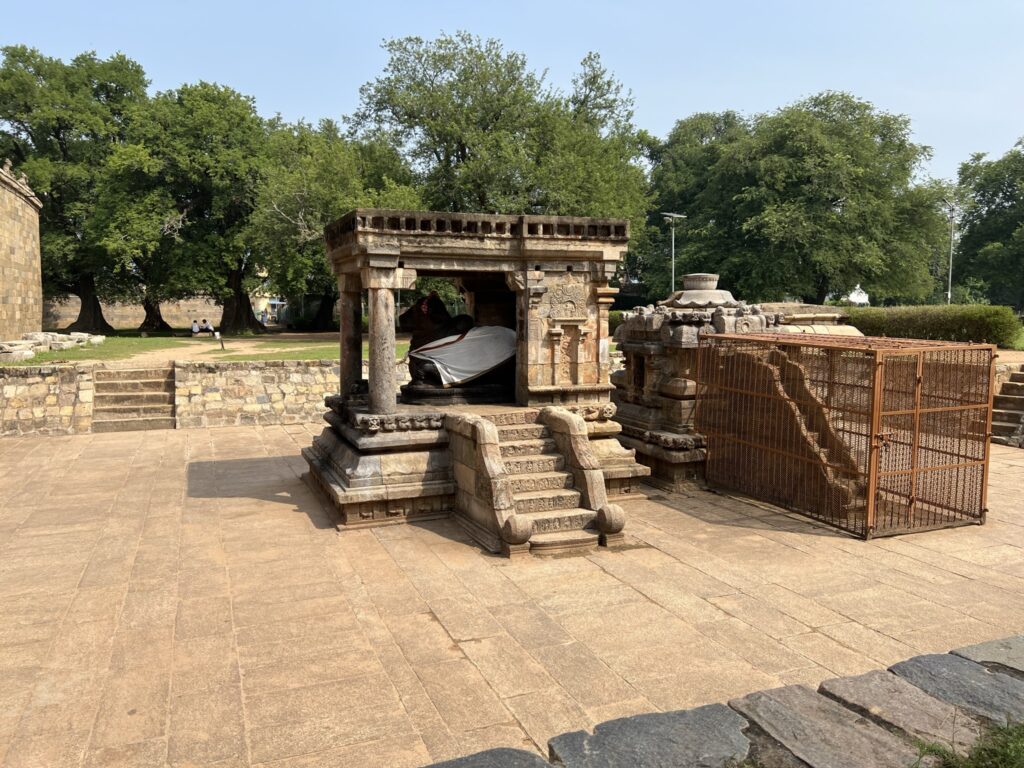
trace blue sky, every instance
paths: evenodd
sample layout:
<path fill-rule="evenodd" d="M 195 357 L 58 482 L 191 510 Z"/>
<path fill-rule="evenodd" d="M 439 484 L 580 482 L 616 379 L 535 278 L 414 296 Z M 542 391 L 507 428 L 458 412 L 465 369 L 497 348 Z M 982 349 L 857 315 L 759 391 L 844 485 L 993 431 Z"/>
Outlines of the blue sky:
<path fill-rule="evenodd" d="M 733 109 L 747 113 L 764 112 L 824 89 L 848 90 L 883 109 L 910 115 L 916 140 L 935 150 L 925 174 L 952 179 L 959 164 L 977 150 L 999 156 L 1024 134 L 1024 64 L 1020 33 L 1024 26 L 1024 2 L 863 1 L 859 2 L 612 2 L 608 0 L 499 3 L 455 0 L 364 2 L 198 2 L 194 0 L 117 2 L 52 0 L 45 4 L 8 2 L 0 19 L 0 44 L 25 43 L 65 59 L 90 48 L 103 56 L 119 50 L 142 63 L 156 90 L 202 79 L 224 83 L 255 97 L 260 113 L 313 120 L 352 113 L 358 102 L 358 87 L 380 73 L 385 60 L 379 44 L 385 38 L 415 34 L 425 37 L 461 29 L 502 40 L 508 48 L 524 51 L 535 70 L 547 70 L 550 83 L 566 87 L 584 54 L 593 49 L 635 95 L 637 124 L 663 137 L 676 120 L 698 111 Z"/>

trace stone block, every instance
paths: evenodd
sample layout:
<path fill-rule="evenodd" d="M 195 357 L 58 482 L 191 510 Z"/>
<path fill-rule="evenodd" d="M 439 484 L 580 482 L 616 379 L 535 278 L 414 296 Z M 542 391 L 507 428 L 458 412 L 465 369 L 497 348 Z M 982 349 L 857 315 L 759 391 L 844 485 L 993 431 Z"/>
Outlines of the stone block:
<path fill-rule="evenodd" d="M 567 768 L 614 768 L 618 766 L 630 766 L 634 768 L 660 768 L 664 766 L 697 766 L 701 768 L 722 768 L 744 760 L 747 756 L 750 744 L 744 732 L 748 724 L 744 718 L 724 705 L 715 704 L 684 711 L 648 714 L 614 720 L 597 725 L 592 735 L 579 731 L 558 736 L 550 740 L 548 744 L 551 758 Z"/>
<path fill-rule="evenodd" d="M 755 693 L 731 702 L 730 706 L 758 725 L 770 736 L 812 768 L 891 768 L 895 766 L 912 766 L 918 758 L 918 751 L 884 729 L 843 706 L 802 686 L 789 686 Z"/>
<path fill-rule="evenodd" d="M 425 768 L 551 768 L 549 763 L 534 753 L 516 749 L 506 748 L 498 748 L 451 760 L 433 764 Z"/>
<path fill-rule="evenodd" d="M 980 734 L 980 724 L 976 719 L 946 702 L 936 699 L 897 675 L 881 670 L 875 670 L 856 677 L 831 679 L 823 682 L 818 690 L 855 710 L 891 725 L 910 736 L 927 743 L 941 743 L 961 753 L 966 753 L 975 742 Z"/>
<path fill-rule="evenodd" d="M 1024 721 L 1024 682 L 1000 673 L 988 671 L 985 667 L 958 655 L 946 654 L 934 654 L 915 657 L 890 667 L 892 671 L 933 696 L 993 722 Z"/>
<path fill-rule="evenodd" d="M 981 664 L 991 664 L 1024 674 L 1024 636 L 1016 636 L 1000 640 L 991 641 L 954 650 L 953 654 Z"/>

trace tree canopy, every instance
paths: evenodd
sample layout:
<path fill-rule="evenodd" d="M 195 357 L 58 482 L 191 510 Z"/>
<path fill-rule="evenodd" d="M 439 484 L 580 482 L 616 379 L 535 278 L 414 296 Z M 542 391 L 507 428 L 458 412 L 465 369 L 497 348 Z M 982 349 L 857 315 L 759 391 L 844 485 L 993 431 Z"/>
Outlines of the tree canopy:
<path fill-rule="evenodd" d="M 958 256 L 953 276 L 962 285 L 972 285 L 983 292 L 991 302 L 1024 308 L 1024 138 L 1000 158 L 988 161 L 983 154 L 976 154 L 960 168 L 959 178 L 964 208 Z"/>
<path fill-rule="evenodd" d="M 145 328 L 163 328 L 160 303 L 199 295 L 223 303 L 222 331 L 261 331 L 248 299 L 253 290 L 315 299 L 311 327 L 329 326 L 337 289 L 323 254 L 323 226 L 354 207 L 364 206 L 629 218 L 632 235 L 621 284 L 653 301 L 669 294 L 669 231 L 660 212 L 685 214 L 677 229 L 677 277 L 688 270 L 719 271 L 723 285 L 749 301 L 794 298 L 819 302 L 842 296 L 859 283 L 876 301 L 913 303 L 942 300 L 950 239 L 943 200 L 959 199 L 964 211 L 954 295 L 1024 306 L 1024 143 L 994 161 L 977 154 L 961 167 L 959 187 L 919 177 L 930 150 L 912 140 L 909 120 L 846 93 L 823 92 L 766 114 L 698 113 L 680 119 L 663 142 L 635 126 L 632 96 L 593 52 L 587 55 L 564 90 L 499 41 L 460 32 L 430 40 L 411 36 L 383 43 L 389 59 L 378 77 L 361 86 L 359 110 L 341 121 L 292 122 L 259 116 L 252 99 L 223 85 L 201 82 L 150 95 L 142 66 L 119 54 L 103 59 L 86 52 L 66 63 L 20 45 L 0 49 L 0 153 L 25 172 L 44 204 L 41 222 L 45 292 L 48 297 L 80 296 L 83 305 L 74 329 L 108 331 L 98 300 L 142 302 L 146 309 Z"/>

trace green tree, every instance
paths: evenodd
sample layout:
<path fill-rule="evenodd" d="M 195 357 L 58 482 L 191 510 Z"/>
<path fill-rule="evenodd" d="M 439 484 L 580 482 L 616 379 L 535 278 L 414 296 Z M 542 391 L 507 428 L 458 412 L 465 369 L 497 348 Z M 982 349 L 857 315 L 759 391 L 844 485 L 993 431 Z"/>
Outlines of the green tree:
<path fill-rule="evenodd" d="M 161 93 L 133 110 L 126 143 L 107 164 L 108 178 L 117 184 L 110 189 L 111 200 L 129 199 L 130 205 L 109 205 L 104 238 L 107 248 L 121 255 L 121 270 L 133 276 L 151 300 L 159 301 L 200 294 L 212 296 L 224 305 L 220 326 L 223 333 L 258 332 L 265 330 L 253 313 L 249 294 L 262 284 L 258 257 L 247 237 L 250 218 L 255 208 L 261 173 L 261 158 L 267 135 L 264 121 L 257 115 L 252 99 L 224 86 L 202 82 Z"/>
<path fill-rule="evenodd" d="M 965 205 L 954 276 L 959 286 L 970 286 L 976 294 L 978 287 L 984 287 L 987 297 L 992 303 L 1024 308 L 1024 138 L 1000 158 L 990 161 L 982 154 L 976 154 L 960 168 L 959 179 Z"/>
<path fill-rule="evenodd" d="M 871 104 L 844 93 L 827 92 L 747 121 L 731 113 L 695 116 L 679 124 L 662 150 L 654 178 L 658 202 L 688 216 L 679 247 L 686 268 L 718 271 L 728 287 L 749 300 L 775 300 L 790 297 L 821 303 L 830 295 L 846 293 L 859 284 L 877 296 L 923 301 L 933 290 L 929 269 L 942 242 L 942 217 L 937 205 L 941 191 L 932 185 L 916 186 L 913 177 L 930 150 L 911 141 L 908 118 L 877 111 Z"/>
<path fill-rule="evenodd" d="M 632 126 L 632 99 L 602 66 L 596 54 L 587 55 L 570 93 L 564 95 L 546 86 L 543 76 L 531 71 L 523 54 L 506 51 L 498 40 L 483 40 L 464 32 L 428 41 L 413 36 L 384 43 L 390 58 L 381 77 L 361 87 L 361 105 L 352 122 L 361 135 L 390 137 L 414 170 L 426 203 L 434 209 L 565 215 L 626 216 L 632 220 L 634 237 L 645 235 L 648 186 L 642 163 L 646 137 Z"/>
<path fill-rule="evenodd" d="M 253 250 L 266 271 L 271 289 L 292 299 L 311 294 L 319 297 L 317 314 L 310 325 L 317 331 L 331 327 L 333 307 L 337 299 L 337 285 L 324 256 L 323 232 L 326 225 L 355 207 L 419 208 L 422 204 L 416 191 L 409 185 L 410 173 L 393 149 L 376 141 L 359 143 L 343 137 L 333 121 L 323 121 L 316 127 L 303 123 L 291 124 L 275 121 L 270 130 L 263 157 L 262 174 L 248 236 Z"/>
<path fill-rule="evenodd" d="M 121 291 L 115 264 L 90 225 L 100 193 L 100 179 L 107 157 L 124 142 L 131 110 L 146 99 L 147 82 L 142 67 L 119 53 L 101 61 L 93 52 L 79 54 L 69 64 L 21 45 L 2 48 L 3 62 L 0 66 L 0 156 L 9 156 L 20 171 L 25 172 L 43 204 L 40 225 L 45 295 L 55 298 L 77 295 L 82 302 L 79 316 L 69 329 L 107 333 L 112 329 L 103 317 L 99 297 L 116 295 Z"/>

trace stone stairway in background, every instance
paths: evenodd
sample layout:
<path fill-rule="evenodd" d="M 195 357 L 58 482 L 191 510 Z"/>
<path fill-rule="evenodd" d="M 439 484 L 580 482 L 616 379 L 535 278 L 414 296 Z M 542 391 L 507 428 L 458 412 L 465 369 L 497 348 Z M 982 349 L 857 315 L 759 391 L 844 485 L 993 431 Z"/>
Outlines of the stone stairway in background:
<path fill-rule="evenodd" d="M 1015 447 L 1024 447 L 1024 365 L 1020 365 L 1018 371 L 1011 373 L 1010 380 L 1003 383 L 999 392 L 995 395 L 992 425 L 992 442 Z"/>
<path fill-rule="evenodd" d="M 175 428 L 174 393 L 174 374 L 172 365 L 155 367 L 137 368 L 98 368 L 95 373 L 95 385 L 92 432 L 132 431 Z"/>
<path fill-rule="evenodd" d="M 510 478 L 516 515 L 532 520 L 534 532 L 529 541 L 530 552 L 542 554 L 591 548 L 599 545 L 599 533 L 594 526 L 597 512 L 580 507 L 581 493 L 575 487 L 572 473 L 566 470 L 565 458 L 559 451 L 547 427 L 539 421 L 539 410 L 520 410 L 513 415 L 517 423 L 508 423 L 510 414 L 502 414 L 500 419 L 488 419 L 496 422 L 504 468 Z"/>

